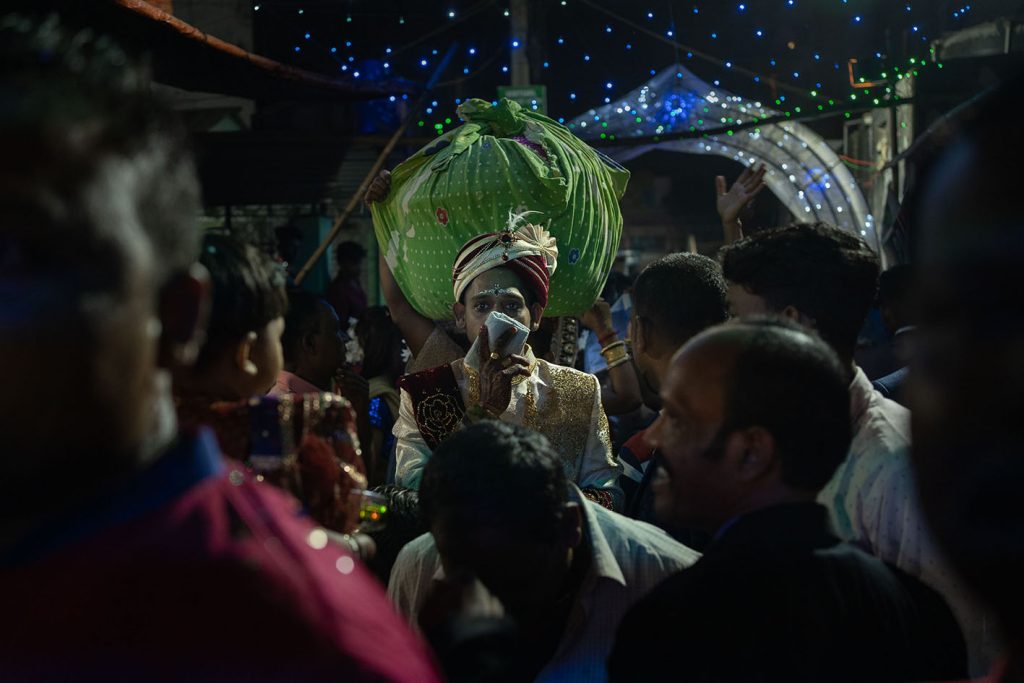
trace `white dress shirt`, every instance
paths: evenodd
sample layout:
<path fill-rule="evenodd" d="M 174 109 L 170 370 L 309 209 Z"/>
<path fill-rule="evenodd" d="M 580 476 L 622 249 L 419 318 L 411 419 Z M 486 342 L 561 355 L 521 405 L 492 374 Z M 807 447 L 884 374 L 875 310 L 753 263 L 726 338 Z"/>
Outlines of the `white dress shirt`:
<path fill-rule="evenodd" d="M 677 542 L 657 527 L 621 516 L 585 499 L 575 487 L 571 495 L 580 504 L 585 531 L 584 542 L 590 545 L 591 563 L 568 619 L 565 632 L 553 657 L 537 676 L 536 681 L 545 683 L 598 682 L 607 680 L 606 664 L 620 621 L 629 608 L 665 578 L 695 563 L 701 554 Z M 418 612 L 434 581 L 445 577 L 432 535 L 426 534 L 407 544 L 400 553 L 393 568 L 387 592 L 400 612 L 416 627 Z"/>
<path fill-rule="evenodd" d="M 957 617 L 966 638 L 972 661 L 972 669 L 984 666 L 993 637 L 991 627 L 957 575 L 952 570 L 936 545 L 921 508 L 909 454 L 911 442 L 910 413 L 906 408 L 882 396 L 872 385 L 863 371 L 858 366 L 850 386 L 852 439 L 849 454 L 817 498 L 828 509 L 833 527 L 838 536 L 919 579 L 943 595 Z"/>
<path fill-rule="evenodd" d="M 595 376 L 570 368 L 551 364 L 536 358 L 527 345 L 524 354 L 530 364 L 531 374 L 527 377 L 514 378 L 509 406 L 499 418 L 503 421 L 532 428 L 544 434 L 561 456 L 567 477 L 582 488 L 604 489 L 610 492 L 616 509 L 620 509 L 624 499 L 617 480 L 623 468 L 611 449 L 609 424 L 601 403 L 600 384 Z M 402 389 L 398 418 L 393 429 L 396 440 L 396 484 L 418 490 L 424 467 L 432 452 L 420 433 L 410 395 Z M 465 407 L 479 403 L 478 363 L 476 358 L 467 357 L 455 361 L 451 364 Z"/>

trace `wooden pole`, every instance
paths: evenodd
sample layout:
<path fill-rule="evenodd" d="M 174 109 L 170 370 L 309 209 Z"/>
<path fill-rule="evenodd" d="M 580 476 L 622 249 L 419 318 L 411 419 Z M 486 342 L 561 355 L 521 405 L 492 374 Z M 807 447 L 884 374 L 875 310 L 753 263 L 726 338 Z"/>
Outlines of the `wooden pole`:
<path fill-rule="evenodd" d="M 389 156 L 413 120 L 427 101 L 433 88 L 455 54 L 459 44 L 453 43 L 436 68 L 420 97 L 408 112 L 406 117 L 388 141 L 363 180 L 342 211 L 336 218 L 329 233 L 295 276 L 295 284 L 299 285 L 337 237 L 346 220 L 359 205 L 373 179 L 377 176 Z"/>

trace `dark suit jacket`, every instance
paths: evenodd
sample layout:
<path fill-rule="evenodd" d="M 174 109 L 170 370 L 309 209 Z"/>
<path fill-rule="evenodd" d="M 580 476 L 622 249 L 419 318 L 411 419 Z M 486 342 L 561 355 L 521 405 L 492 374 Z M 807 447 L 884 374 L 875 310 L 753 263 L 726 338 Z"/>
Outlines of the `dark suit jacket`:
<path fill-rule="evenodd" d="M 904 367 L 896 371 L 873 381 L 872 385 L 877 390 L 886 398 L 896 401 L 902 405 L 906 405 L 903 395 L 904 386 L 905 386 L 908 373 L 908 368 Z"/>
<path fill-rule="evenodd" d="M 667 579 L 628 613 L 621 624 L 609 663 L 610 681 L 806 681 L 839 682 L 935 680 L 967 677 L 964 640 L 948 607 L 934 591 L 855 548 L 839 542 L 828 530 L 826 509 L 813 503 L 772 507 L 743 516 L 724 530 L 695 565 Z"/>

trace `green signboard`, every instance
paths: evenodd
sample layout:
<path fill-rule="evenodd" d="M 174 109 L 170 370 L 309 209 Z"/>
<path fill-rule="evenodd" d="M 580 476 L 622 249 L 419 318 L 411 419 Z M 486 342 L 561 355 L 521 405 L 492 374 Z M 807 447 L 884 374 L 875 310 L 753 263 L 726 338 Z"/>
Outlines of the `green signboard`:
<path fill-rule="evenodd" d="M 545 85 L 528 85 L 524 86 L 498 86 L 498 99 L 507 98 L 518 103 L 524 109 L 546 115 L 547 94 Z"/>

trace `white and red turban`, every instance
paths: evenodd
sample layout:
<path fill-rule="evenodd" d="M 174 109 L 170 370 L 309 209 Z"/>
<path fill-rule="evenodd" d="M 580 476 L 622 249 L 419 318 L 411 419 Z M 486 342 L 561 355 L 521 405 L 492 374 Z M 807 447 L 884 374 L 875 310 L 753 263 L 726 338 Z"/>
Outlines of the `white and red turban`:
<path fill-rule="evenodd" d="M 526 214 L 510 215 L 509 225 L 503 230 L 484 234 L 474 237 L 464 244 L 456 257 L 453 268 L 453 283 L 455 300 L 459 301 L 470 282 L 482 273 L 497 267 L 509 268 L 522 278 L 526 286 L 531 290 L 542 307 L 547 307 L 550 278 L 556 270 L 558 252 L 556 241 L 543 227 L 531 224 L 516 227 Z"/>

